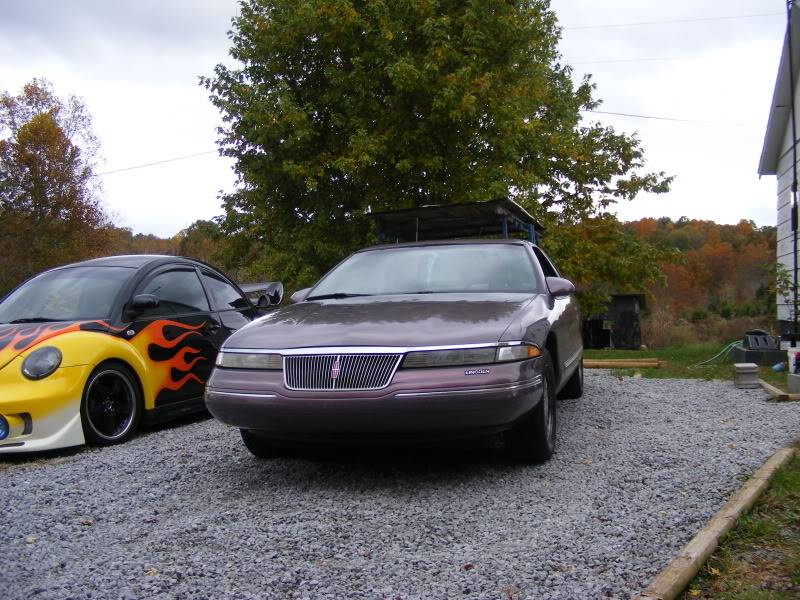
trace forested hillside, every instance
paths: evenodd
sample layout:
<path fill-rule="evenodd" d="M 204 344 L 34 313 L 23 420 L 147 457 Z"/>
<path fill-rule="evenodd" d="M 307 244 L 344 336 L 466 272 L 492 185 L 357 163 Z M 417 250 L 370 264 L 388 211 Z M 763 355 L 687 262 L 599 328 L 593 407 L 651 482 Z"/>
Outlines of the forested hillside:
<path fill-rule="evenodd" d="M 742 221 L 734 226 L 684 218 L 674 221 L 668 218 L 647 219 L 626 223 L 626 227 L 640 238 L 664 250 L 674 250 L 674 259 L 662 262 L 663 281 L 647 288 L 649 310 L 645 322 L 644 334 L 650 344 L 661 345 L 691 341 L 695 339 L 726 341 L 737 338 L 750 327 L 773 328 L 775 318 L 776 266 L 775 248 L 776 227 L 759 227 L 749 221 Z"/>
<path fill-rule="evenodd" d="M 666 280 L 664 285 L 652 286 L 653 304 L 668 307 L 679 315 L 697 319 L 706 311 L 718 314 L 724 318 L 770 314 L 774 311 L 775 262 L 775 240 L 776 232 L 774 227 L 758 227 L 752 222 L 742 221 L 736 225 L 723 225 L 708 221 L 691 220 L 683 218 L 676 221 L 666 218 L 656 219 L 648 218 L 626 224 L 639 237 L 663 249 L 674 249 L 680 252 L 676 261 L 663 263 L 662 268 Z"/>

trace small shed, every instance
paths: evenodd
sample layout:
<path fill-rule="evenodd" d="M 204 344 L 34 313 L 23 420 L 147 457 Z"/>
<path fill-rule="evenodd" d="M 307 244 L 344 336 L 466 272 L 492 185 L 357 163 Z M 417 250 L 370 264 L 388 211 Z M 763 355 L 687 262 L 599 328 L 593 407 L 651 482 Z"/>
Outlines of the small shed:
<path fill-rule="evenodd" d="M 605 313 L 590 316 L 583 321 L 583 331 L 584 347 L 594 349 L 601 349 L 608 348 L 636 350 L 640 349 L 642 343 L 641 328 L 641 315 L 646 306 L 644 294 L 611 294 L 611 300 Z"/>
<path fill-rule="evenodd" d="M 367 213 L 375 222 L 378 243 L 394 243 L 476 237 L 502 237 L 507 239 L 514 232 L 522 232 L 532 243 L 538 243 L 545 230 L 521 205 L 506 197 L 494 200 L 442 205 L 429 205 L 405 209 Z"/>

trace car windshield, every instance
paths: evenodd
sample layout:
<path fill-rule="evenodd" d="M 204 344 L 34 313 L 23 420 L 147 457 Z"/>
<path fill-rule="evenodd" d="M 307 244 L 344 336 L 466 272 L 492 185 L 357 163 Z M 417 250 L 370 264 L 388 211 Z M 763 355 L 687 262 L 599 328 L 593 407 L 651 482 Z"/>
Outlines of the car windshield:
<path fill-rule="evenodd" d="M 47 272 L 37 276 L 21 286 L 6 297 L 0 304 L 0 323 L 39 321 L 67 321 L 105 318 L 109 316 L 115 299 L 124 284 L 135 273 L 135 269 L 123 267 L 71 267 Z"/>
<path fill-rule="evenodd" d="M 308 297 L 346 297 L 352 295 L 371 295 L 437 293 L 483 293 L 494 292 L 517 293 L 538 293 L 542 288 L 535 273 L 531 259 L 524 246 L 504 244 L 476 244 L 472 245 L 439 245 L 371 250 L 354 254 L 331 271 L 311 292 Z"/>

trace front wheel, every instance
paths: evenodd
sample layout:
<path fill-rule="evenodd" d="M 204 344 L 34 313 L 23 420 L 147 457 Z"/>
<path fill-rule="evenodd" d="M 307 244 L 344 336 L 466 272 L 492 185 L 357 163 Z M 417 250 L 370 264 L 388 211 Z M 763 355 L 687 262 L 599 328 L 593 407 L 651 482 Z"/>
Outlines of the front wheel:
<path fill-rule="evenodd" d="M 582 397 L 584 386 L 584 370 L 582 358 L 573 374 L 561 391 L 559 395 L 559 399 L 576 399 Z"/>
<path fill-rule="evenodd" d="M 531 462 L 542 462 L 548 460 L 555 451 L 557 424 L 556 411 L 556 397 L 552 364 L 549 354 L 544 350 L 542 357 L 544 364 L 542 376 L 542 398 L 537 407 L 505 434 L 505 441 L 507 450 L 512 457 Z"/>
<path fill-rule="evenodd" d="M 84 436 L 87 442 L 99 446 L 107 446 L 125 442 L 136 431 L 142 412 L 142 401 L 138 386 L 131 371 L 121 363 L 107 363 L 94 370 L 87 381 L 82 398 L 80 412 Z"/>
<path fill-rule="evenodd" d="M 240 431 L 243 442 L 247 449 L 256 457 L 264 459 L 276 457 L 278 454 L 273 446 L 267 440 L 250 430 L 242 429 Z"/>

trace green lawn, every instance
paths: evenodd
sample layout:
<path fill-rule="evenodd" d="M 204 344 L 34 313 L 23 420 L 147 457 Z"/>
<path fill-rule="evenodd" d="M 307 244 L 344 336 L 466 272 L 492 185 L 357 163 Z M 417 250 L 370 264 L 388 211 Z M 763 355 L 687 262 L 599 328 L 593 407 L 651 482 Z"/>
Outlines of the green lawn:
<path fill-rule="evenodd" d="M 698 363 L 708 360 L 720 352 L 726 346 L 719 344 L 700 343 L 657 350 L 586 350 L 584 355 L 586 359 L 658 358 L 667 363 L 658 368 L 625 369 L 613 370 L 618 376 L 632 376 L 638 372 L 643 378 L 694 378 L 710 380 L 715 379 L 732 379 L 732 363 L 719 357 L 708 365 L 692 368 Z M 760 377 L 776 386 L 785 388 L 786 373 L 776 373 L 768 367 L 760 367 Z"/>
<path fill-rule="evenodd" d="M 767 490 L 751 511 L 740 519 L 684 593 L 683 600 L 787 600 L 800 598 L 800 457 L 796 456 L 776 473 Z"/>

